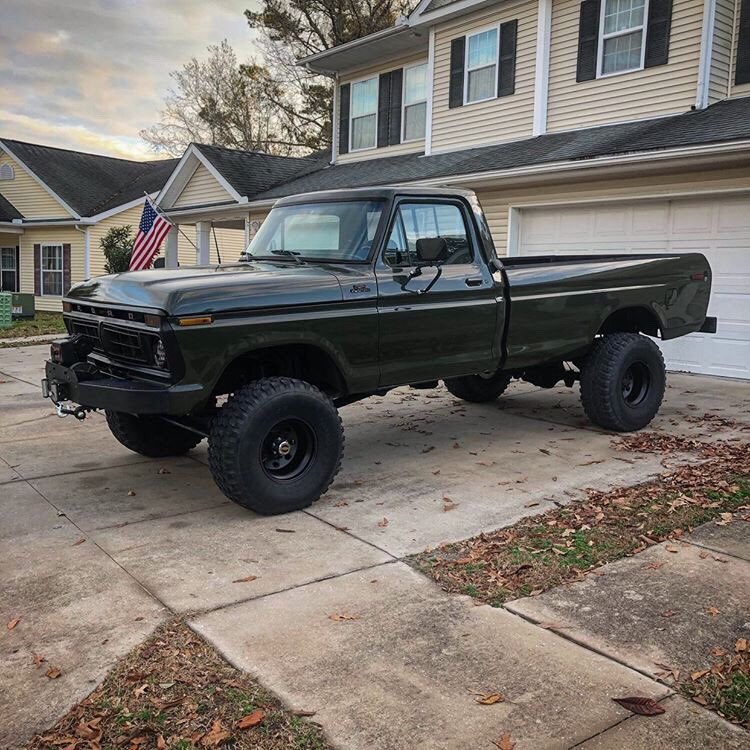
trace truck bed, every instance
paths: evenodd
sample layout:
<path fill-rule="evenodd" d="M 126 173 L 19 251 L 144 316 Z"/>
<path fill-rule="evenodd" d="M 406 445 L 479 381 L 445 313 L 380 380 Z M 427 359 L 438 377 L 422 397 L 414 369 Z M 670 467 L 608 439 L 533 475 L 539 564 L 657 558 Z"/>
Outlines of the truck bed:
<path fill-rule="evenodd" d="M 541 362 L 575 358 L 585 353 L 595 335 L 603 329 L 611 315 L 631 316 L 633 321 L 649 319 L 653 324 L 651 329 L 665 340 L 699 330 L 705 320 L 710 292 L 710 265 L 701 253 L 677 254 L 541 255 L 501 259 L 508 288 L 509 316 L 506 369 L 520 368 Z"/>

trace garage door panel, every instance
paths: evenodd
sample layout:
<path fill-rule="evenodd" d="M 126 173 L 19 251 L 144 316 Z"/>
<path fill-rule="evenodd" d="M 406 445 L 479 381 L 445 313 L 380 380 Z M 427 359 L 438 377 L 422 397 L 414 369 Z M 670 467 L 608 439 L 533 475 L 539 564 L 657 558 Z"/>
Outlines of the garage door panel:
<path fill-rule="evenodd" d="M 695 334 L 666 342 L 658 341 L 670 369 L 750 379 L 750 197 L 743 195 L 726 197 L 706 196 L 690 199 L 625 202 L 569 207 L 526 209 L 521 211 L 520 251 L 521 255 L 548 254 L 702 252 L 710 262 L 713 274 L 712 296 L 708 314 L 718 317 L 718 329 L 715 335 Z"/>

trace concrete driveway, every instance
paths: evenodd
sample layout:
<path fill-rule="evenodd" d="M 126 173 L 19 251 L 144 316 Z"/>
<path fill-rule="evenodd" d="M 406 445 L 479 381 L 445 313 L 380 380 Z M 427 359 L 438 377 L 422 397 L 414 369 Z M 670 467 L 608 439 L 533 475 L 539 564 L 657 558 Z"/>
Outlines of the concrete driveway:
<path fill-rule="evenodd" d="M 517 616 L 444 594 L 400 561 L 412 552 L 502 526 L 578 496 L 584 488 L 636 483 L 663 469 L 659 457 L 624 454 L 612 447 L 612 436 L 585 422 L 575 389 L 540 390 L 517 384 L 496 404 L 470 406 L 444 392 L 401 389 L 342 410 L 348 444 L 344 467 L 331 491 L 308 511 L 272 518 L 259 517 L 226 501 L 210 479 L 204 443 L 187 457 L 154 461 L 129 452 L 113 440 L 100 414 L 83 422 L 57 418 L 38 392 L 46 345 L 0 351 L 0 618 L 22 618 L 14 630 L 0 629 L 0 747 L 16 747 L 88 693 L 114 663 L 166 618 L 181 613 L 236 663 L 249 670 L 295 708 L 314 709 L 334 743 L 347 748 L 482 748 L 497 731 L 496 719 L 455 694 L 491 686 L 499 674 L 523 687 L 524 700 L 504 710 L 527 748 L 571 747 L 623 721 L 623 710 L 610 701 L 593 707 L 584 723 L 580 719 L 584 694 L 662 696 L 666 690 L 640 673 L 535 626 Z M 674 374 L 654 429 L 711 439 L 713 434 L 699 418 L 706 412 L 750 421 L 747 383 Z M 61 670 L 61 677 L 50 681 L 33 663 L 36 653 Z M 552 660 L 545 675 L 527 668 L 542 652 Z M 542 723 L 536 708 L 542 694 L 556 696 Z M 348 610 L 358 621 L 334 623 L 327 614 Z"/>

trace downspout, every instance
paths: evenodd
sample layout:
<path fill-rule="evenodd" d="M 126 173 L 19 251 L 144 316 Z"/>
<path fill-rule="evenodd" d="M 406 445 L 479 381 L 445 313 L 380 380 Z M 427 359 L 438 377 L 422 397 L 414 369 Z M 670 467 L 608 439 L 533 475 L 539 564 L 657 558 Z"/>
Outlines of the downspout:
<path fill-rule="evenodd" d="M 434 27 L 430 27 L 429 31 L 427 71 L 427 90 L 428 96 L 426 108 L 425 143 L 425 156 L 431 155 L 432 148 L 433 115 L 434 93 L 434 76 L 435 54 L 435 31 Z"/>
<path fill-rule="evenodd" d="M 704 0 L 703 21 L 700 52 L 695 108 L 700 110 L 708 107 L 709 99 L 713 46 L 716 9 L 716 0 Z"/>
<path fill-rule="evenodd" d="M 538 0 L 538 10 L 537 33 L 534 89 L 533 136 L 545 135 L 547 129 L 548 94 L 549 76 L 549 66 L 551 35 L 552 0 Z"/>
<path fill-rule="evenodd" d="M 88 280 L 91 276 L 91 262 L 90 239 L 90 231 L 89 233 L 90 226 L 76 224 L 75 229 L 81 232 L 84 236 L 84 280 Z"/>

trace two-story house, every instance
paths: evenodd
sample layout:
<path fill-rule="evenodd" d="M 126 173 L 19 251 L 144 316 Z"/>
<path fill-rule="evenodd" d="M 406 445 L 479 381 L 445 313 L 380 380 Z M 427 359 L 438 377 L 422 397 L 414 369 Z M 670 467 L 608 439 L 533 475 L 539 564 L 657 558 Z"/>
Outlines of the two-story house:
<path fill-rule="evenodd" d="M 158 200 L 177 220 L 206 221 L 244 212 L 246 223 L 259 221 L 278 196 L 308 191 L 398 183 L 471 187 L 480 195 L 499 254 L 703 251 L 714 268 L 712 314 L 719 317 L 719 332 L 713 336 L 700 334 L 664 344 L 669 367 L 750 379 L 750 0 L 423 0 L 413 13 L 391 28 L 305 58 L 299 63 L 335 80 L 334 139 L 331 163 L 266 191 L 233 193 L 214 179 L 210 188 L 184 195 L 208 175 L 194 153 L 187 155 Z M 232 181 L 231 170 L 214 161 L 225 183 Z"/>

